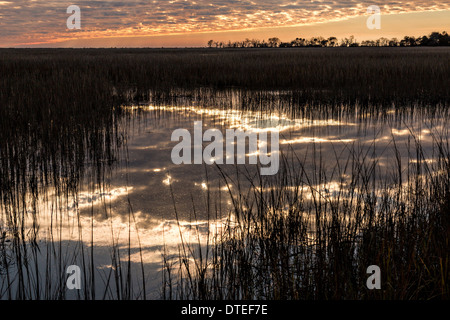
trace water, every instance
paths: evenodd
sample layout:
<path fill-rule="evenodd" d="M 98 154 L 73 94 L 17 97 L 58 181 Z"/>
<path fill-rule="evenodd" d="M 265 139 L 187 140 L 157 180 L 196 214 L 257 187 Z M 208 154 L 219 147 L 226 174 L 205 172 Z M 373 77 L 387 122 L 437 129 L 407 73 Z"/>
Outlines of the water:
<path fill-rule="evenodd" d="M 281 111 L 269 113 L 210 107 L 161 106 L 142 105 L 124 107 L 125 115 L 119 124 L 125 134 L 126 142 L 120 149 L 117 162 L 106 169 L 100 185 L 87 171 L 76 193 L 60 194 L 51 189 L 32 206 L 31 196 L 24 222 L 26 234 L 35 233 L 37 242 L 26 246 L 20 252 L 31 261 L 22 272 L 24 279 L 17 277 L 18 268 L 17 253 L 12 247 L 4 206 L 0 223 L 5 232 L 7 253 L 10 264 L 8 272 L 3 269 L 0 287 L 0 297 L 16 296 L 20 292 L 34 298 L 39 291 L 41 296 L 57 297 L 61 294 L 70 299 L 88 296 L 92 298 L 142 298 L 145 283 L 146 298 L 157 299 L 161 297 L 161 285 L 164 254 L 170 263 L 176 262 L 181 236 L 186 243 L 205 243 L 211 235 L 225 227 L 233 210 L 231 195 L 248 189 L 252 181 L 258 181 L 259 166 L 250 164 L 238 165 L 173 164 L 171 157 L 172 148 L 178 143 L 170 140 L 174 130 L 181 128 L 193 131 L 195 121 L 202 121 L 204 131 L 213 127 L 225 134 L 226 129 L 241 129 L 247 132 L 265 132 L 280 131 L 280 169 L 279 174 L 263 178 L 275 181 L 282 173 L 287 161 L 295 171 L 303 168 L 310 175 L 301 177 L 311 186 L 304 189 L 304 196 L 310 200 L 317 194 L 329 200 L 341 195 L 338 190 L 351 185 L 351 164 L 355 159 L 373 166 L 373 184 L 377 187 L 407 182 L 408 171 L 419 166 L 434 172 L 433 166 L 436 162 L 436 138 L 448 139 L 448 114 L 427 112 L 415 108 L 400 113 L 392 109 L 375 114 L 368 114 L 357 108 L 353 113 L 343 112 L 337 116 L 295 117 Z M 79 265 L 83 271 L 81 291 L 65 289 L 66 267 L 73 264 Z M 44 289 L 44 282 L 52 282 L 52 289 Z M 403 179 L 392 178 L 401 170 Z M 14 283 L 11 290 L 7 286 L 8 281 Z M 417 143 L 422 154 L 417 155 Z M 282 185 L 294 189 L 296 185 Z"/>

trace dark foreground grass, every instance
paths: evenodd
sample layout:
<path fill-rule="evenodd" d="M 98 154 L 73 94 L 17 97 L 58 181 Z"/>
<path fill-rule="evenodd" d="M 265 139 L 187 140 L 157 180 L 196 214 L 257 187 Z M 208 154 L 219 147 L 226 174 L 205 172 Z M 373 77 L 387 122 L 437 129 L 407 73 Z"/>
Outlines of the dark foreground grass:
<path fill-rule="evenodd" d="M 73 59 L 58 59 L 58 55 L 49 58 L 39 57 L 35 53 L 17 54 L 11 51 L 2 51 L 0 89 L 0 285 L 0 299 L 64 299 L 67 293 L 65 269 L 68 265 L 77 264 L 82 268 L 84 287 L 80 299 L 96 299 L 94 266 L 93 236 L 89 239 L 80 237 L 71 244 L 71 249 L 67 250 L 68 244 L 58 240 L 63 225 L 69 221 L 68 213 L 69 199 L 74 198 L 86 185 L 90 191 L 103 190 L 107 185 L 105 177 L 120 157 L 120 151 L 124 144 L 124 133 L 119 127 L 121 110 L 115 107 L 110 86 L 94 77 L 76 72 L 77 64 Z M 118 271 L 108 276 L 118 281 L 111 280 L 106 297 L 131 297 L 126 271 L 118 267 L 121 263 L 117 258 L 117 248 L 112 247 L 112 264 Z M 47 229 L 39 225 L 39 217 L 43 214 L 41 206 L 47 199 L 51 204 L 51 228 Z M 98 213 L 91 210 L 91 220 Z M 80 210 L 75 202 L 75 210 L 80 215 Z M 75 227 L 73 232 L 82 232 Z"/>
<path fill-rule="evenodd" d="M 339 105 L 343 103 L 378 104 L 388 106 L 392 103 L 399 105 L 414 102 L 430 106 L 437 103 L 448 103 L 450 98 L 448 87 L 448 75 L 450 71 L 450 49 L 446 48 L 293 48 L 277 49 L 227 49 L 221 50 L 203 49 L 0 49 L 1 101 L 14 95 L 22 95 L 23 99 L 44 99 L 46 93 L 28 95 L 26 90 L 31 86 L 40 89 L 45 88 L 59 91 L 61 97 L 68 100 L 84 101 L 84 108 L 92 108 L 94 101 L 109 99 L 113 89 L 122 103 L 132 97 L 135 101 L 154 100 L 182 94 L 176 89 L 195 90 L 203 87 L 217 89 L 237 88 L 247 90 L 287 90 L 295 92 L 292 99 L 297 103 Z M 128 95 L 131 88 L 134 95 Z"/>
<path fill-rule="evenodd" d="M 225 96 L 223 107 L 228 107 L 231 92 L 239 92 L 235 107 L 266 110 L 280 104 L 292 114 L 318 110 L 317 116 L 357 106 L 368 112 L 372 109 L 401 108 L 411 104 L 432 109 L 447 108 L 449 102 L 448 77 L 450 73 L 450 50 L 443 48 L 346 48 L 312 49 L 218 50 L 90 49 L 86 50 L 0 49 L 0 194 L 1 198 L 0 251 L 1 299 L 65 299 L 64 267 L 81 256 L 86 277 L 83 299 L 105 298 L 128 299 L 145 297 L 145 283 L 135 291 L 131 288 L 129 262 L 121 259 L 117 247 L 111 250 L 111 271 L 105 278 L 106 289 L 101 296 L 95 295 L 94 267 L 93 230 L 89 249 L 80 237 L 76 252 L 63 255 L 63 243 L 49 241 L 45 266 L 39 264 L 38 224 L 27 230 L 25 222 L 35 219 L 39 213 L 36 203 L 52 189 L 62 201 L 78 193 L 83 177 L 88 177 L 92 192 L 105 184 L 105 175 L 119 158 L 126 134 L 120 131 L 119 120 L 123 115 L 119 105 L 146 102 L 159 104 L 188 103 L 215 105 Z M 318 193 L 311 203 L 296 191 L 311 188 L 319 181 L 320 171 L 293 170 L 287 162 L 278 181 L 264 181 L 259 177 L 249 177 L 249 181 L 260 186 L 251 188 L 248 196 L 239 196 L 233 214 L 239 223 L 219 235 L 207 258 L 194 261 L 195 268 L 184 277 L 190 256 L 180 254 L 181 282 L 175 288 L 175 278 L 165 282 L 165 298 L 233 299 L 244 298 L 306 299 L 323 298 L 448 298 L 449 184 L 448 132 L 442 141 L 435 140 L 439 161 L 426 175 L 419 169 L 408 174 L 406 186 L 372 188 L 371 164 L 357 158 L 352 160 L 351 173 L 354 188 L 340 191 L 346 196 L 338 199 L 325 199 Z M 378 264 L 383 272 L 383 291 L 368 292 L 364 287 L 365 269 L 370 264 Z M 58 232 L 57 223 L 63 221 L 65 213 L 55 206 L 55 240 Z M 134 221 L 131 208 L 128 222 Z M 54 273 L 62 276 L 55 280 Z"/>
<path fill-rule="evenodd" d="M 315 170 L 307 170 L 306 157 L 289 152 L 283 156 L 283 164 L 276 178 L 269 178 L 244 170 L 238 170 L 235 175 L 228 175 L 218 166 L 232 201 L 232 209 L 228 212 L 226 221 L 220 220 L 222 213 L 213 195 L 207 195 L 210 228 L 206 240 L 188 244 L 182 237 L 178 255 L 165 254 L 165 266 L 163 294 L 165 299 L 235 299 L 304 300 L 327 299 L 379 299 L 422 300 L 450 298 L 449 270 L 450 218 L 450 153 L 447 129 L 443 137 L 434 136 L 435 162 L 430 166 L 425 160 L 420 143 L 411 144 L 408 157 L 398 157 L 391 167 L 383 168 L 378 161 L 367 156 L 371 151 L 349 144 L 350 155 L 347 161 L 339 163 L 337 155 L 334 164 L 332 159 L 324 160 L 318 150 L 315 154 Z M 381 273 L 381 290 L 369 290 L 366 284 L 368 277 L 367 268 L 372 265 L 380 266 Z M 394 138 L 392 152 L 399 155 Z M 329 189 L 333 182 L 339 185 L 334 189 Z M 245 180 L 251 187 L 243 187 Z M 214 227 L 218 221 L 221 228 Z M 389 174 L 383 175 L 385 169 Z"/>

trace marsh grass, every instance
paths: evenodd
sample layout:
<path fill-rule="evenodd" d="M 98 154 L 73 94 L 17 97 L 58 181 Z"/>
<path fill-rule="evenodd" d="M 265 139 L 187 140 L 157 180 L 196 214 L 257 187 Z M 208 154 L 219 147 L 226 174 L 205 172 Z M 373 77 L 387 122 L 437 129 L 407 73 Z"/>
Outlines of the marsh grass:
<path fill-rule="evenodd" d="M 139 104 L 211 106 L 268 112 L 284 112 L 308 118 L 338 117 L 357 108 L 363 113 L 379 114 L 394 107 L 401 117 L 402 108 L 415 104 L 431 112 L 447 108 L 449 100 L 448 80 L 450 50 L 443 48 L 334 48 L 330 49 L 229 50 L 213 51 L 202 49 L 175 50 L 143 49 L 0 49 L 0 257 L 0 299 L 66 299 L 65 266 L 80 262 L 84 275 L 83 290 L 75 299 L 140 299 L 146 296 L 145 281 L 134 286 L 130 262 L 131 236 L 135 219 L 131 202 L 127 214 L 129 240 L 126 249 L 113 241 L 111 251 L 111 268 L 102 273 L 95 270 L 94 252 L 94 218 L 100 215 L 111 217 L 111 206 L 104 200 L 101 210 L 91 208 L 88 214 L 91 219 L 90 238 L 83 238 L 78 208 L 73 229 L 79 240 L 69 244 L 60 241 L 63 224 L 68 223 L 67 207 L 70 199 L 75 198 L 85 180 L 91 191 L 106 190 L 112 168 L 126 158 L 126 130 L 120 124 L 124 116 L 121 105 Z M 448 134 L 435 142 L 438 163 L 426 169 L 417 146 L 418 165 L 394 176 L 393 181 L 402 181 L 397 186 L 373 184 L 376 165 L 359 157 L 356 148 L 348 166 L 334 168 L 352 175 L 352 188 L 340 190 L 341 197 L 329 199 L 320 192 L 312 192 L 314 185 L 328 181 L 319 161 L 315 171 L 293 169 L 292 160 L 302 167 L 302 160 L 291 153 L 291 162 L 285 161 L 282 174 L 274 181 L 246 175 L 248 182 L 254 186 L 238 195 L 230 192 L 235 204 L 232 218 L 238 225 L 227 227 L 221 234 L 211 234 L 206 254 L 197 256 L 206 247 L 200 243 L 196 248 L 180 246 L 178 270 L 174 272 L 171 259 L 165 257 L 164 298 L 234 299 L 243 298 L 411 298 L 448 297 L 448 254 L 449 162 Z M 378 292 L 364 290 L 365 268 L 370 264 L 378 264 L 383 271 L 383 290 Z M 39 224 L 39 203 L 40 199 L 52 199 L 51 230 L 42 230 Z M 211 220 L 220 216 L 222 209 L 214 206 L 209 197 Z M 315 195 L 312 201 L 306 201 L 299 191 L 305 188 Z M 105 286 L 100 291 L 96 284 L 99 277 Z M 224 174 L 223 181 L 226 185 L 234 182 Z M 44 231 L 50 232 L 44 240 L 39 234 Z M 111 224 L 111 235 L 114 240 L 115 230 Z"/>
<path fill-rule="evenodd" d="M 109 181 L 115 167 L 126 163 L 126 136 L 112 108 L 88 122 L 80 119 L 67 118 L 48 133 L 46 125 L 21 132 L 3 141 L 0 156 L 1 206 L 0 227 L 2 234 L 0 241 L 0 299 L 146 299 L 145 281 L 137 284 L 130 263 L 131 247 L 130 233 L 136 228 L 134 213 L 130 202 L 124 215 L 128 228 L 129 237 L 126 245 L 115 242 L 118 232 L 111 222 L 110 268 L 99 269 L 96 249 L 95 220 L 112 219 L 111 202 L 101 195 L 110 191 Z M 70 293 L 66 286 L 66 267 L 72 264 L 79 265 L 82 273 L 82 289 Z M 80 191 L 100 195 L 99 206 L 93 204 L 87 208 L 80 205 Z M 51 122 L 62 121 L 62 118 L 55 117 Z"/>
<path fill-rule="evenodd" d="M 165 255 L 164 297 L 168 299 L 223 299 L 227 300 L 256 299 L 425 299 L 448 299 L 449 295 L 450 185 L 450 155 L 448 131 L 433 134 L 433 151 L 435 162 L 427 163 L 419 138 L 412 132 L 407 158 L 401 155 L 393 135 L 390 151 L 397 155 L 396 162 L 387 168 L 381 166 L 378 160 L 370 156 L 375 146 L 365 147 L 352 143 L 347 146 L 350 156 L 343 162 L 335 152 L 335 159 L 324 161 L 318 144 L 312 148 L 313 171 L 306 156 L 297 154 L 292 150 L 285 151 L 279 174 L 274 177 L 260 176 L 257 171 L 238 169 L 234 175 L 217 166 L 232 200 L 232 209 L 226 213 L 227 218 L 221 228 L 209 228 L 207 240 L 190 242 L 182 238 L 178 255 Z M 381 290 L 368 290 L 366 286 L 367 275 L 366 270 L 369 265 L 378 265 L 382 271 Z M 217 208 L 208 213 L 208 223 L 223 221 L 214 197 L 208 194 L 209 208 Z"/>
<path fill-rule="evenodd" d="M 114 167 L 124 159 L 126 133 L 120 122 L 121 110 L 116 104 L 109 85 L 76 70 L 84 62 L 60 57 L 37 57 L 33 55 L 4 55 L 2 50 L 0 90 L 0 185 L 1 206 L 0 227 L 3 233 L 0 239 L 1 263 L 0 299 L 64 299 L 68 298 L 89 299 L 101 298 L 128 299 L 135 297 L 145 298 L 145 294 L 134 292 L 131 284 L 129 259 L 123 260 L 123 249 L 113 242 L 111 248 L 111 268 L 104 275 L 96 269 L 95 260 L 94 220 L 100 216 L 111 216 L 111 211 L 107 201 L 103 199 L 103 206 L 82 211 L 78 204 L 78 194 L 85 187 L 92 192 L 109 190 L 108 180 Z M 83 288 L 74 295 L 69 295 L 66 286 L 66 266 L 73 264 L 81 266 Z M 81 219 L 82 214 L 91 218 L 90 239 L 83 238 Z M 71 228 L 75 240 L 65 241 L 62 234 L 66 227 Z M 48 227 L 42 228 L 39 221 L 49 215 Z M 133 226 L 133 213 L 130 205 L 129 218 L 129 229 Z M 100 280 L 106 284 L 104 288 L 96 288 Z M 69 211 L 77 212 L 75 217 L 70 217 Z M 115 236 L 115 231 L 111 225 L 112 240 Z"/>
<path fill-rule="evenodd" d="M 84 109 L 99 108 L 97 101 L 110 101 L 112 90 L 119 102 L 163 101 L 167 103 L 169 99 L 182 95 L 189 96 L 204 88 L 219 90 L 234 88 L 246 90 L 286 90 L 294 92 L 292 99 L 296 105 L 310 104 L 331 106 L 344 104 L 379 105 L 387 107 L 394 103 L 401 106 L 410 103 L 420 103 L 429 107 L 439 103 L 448 103 L 450 97 L 447 84 L 450 70 L 449 58 L 450 52 L 449 48 L 301 48 L 277 49 L 232 49 L 218 50 L 196 49 L 0 49 L 0 74 L 9 76 L 1 78 L 1 87 L 10 89 L 1 96 L 15 95 L 17 99 L 38 101 L 42 99 L 47 104 L 53 102 L 46 99 L 42 88 L 58 90 L 61 106 L 75 100 L 84 102 L 77 107 Z M 31 88 L 36 88 L 35 94 L 24 94 Z"/>

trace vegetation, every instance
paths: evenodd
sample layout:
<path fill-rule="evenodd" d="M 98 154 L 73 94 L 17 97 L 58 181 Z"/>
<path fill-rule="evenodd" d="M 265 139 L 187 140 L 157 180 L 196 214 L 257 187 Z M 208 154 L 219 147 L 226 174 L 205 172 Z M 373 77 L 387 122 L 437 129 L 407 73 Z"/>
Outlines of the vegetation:
<path fill-rule="evenodd" d="M 0 73 L 8 76 L 1 79 L 1 104 L 30 117 L 37 112 L 28 112 L 33 101 L 42 104 L 51 103 L 49 107 L 64 113 L 73 113 L 80 117 L 120 103 L 150 101 L 154 103 L 170 101 L 179 97 L 213 95 L 218 91 L 232 88 L 244 91 L 261 91 L 280 90 L 291 93 L 288 98 L 295 106 L 313 105 L 318 106 L 326 104 L 339 107 L 343 104 L 379 105 L 383 107 L 393 104 L 400 106 L 417 103 L 424 105 L 448 104 L 450 96 L 447 83 L 450 70 L 450 51 L 446 48 L 399 48 L 395 50 L 388 48 L 334 48 L 330 50 L 323 48 L 302 50 L 284 49 L 253 50 L 249 49 L 215 51 L 206 49 L 20 49 L 0 50 Z M 63 107 L 68 98 L 81 107 L 80 113 Z M 55 84 L 51 97 L 43 89 Z M 44 114 L 39 113 L 38 122 L 43 120 Z M 27 100 L 22 108 L 14 107 L 22 104 L 22 100 Z M 25 125 L 34 122 L 22 120 Z"/>
<path fill-rule="evenodd" d="M 66 218 L 68 198 L 77 195 L 85 181 L 92 192 L 107 186 L 109 170 L 126 158 L 126 127 L 121 124 L 124 114 L 120 105 L 140 103 L 214 105 L 230 108 L 232 94 L 237 93 L 238 100 L 233 107 L 274 112 L 282 104 L 290 113 L 326 117 L 359 109 L 364 114 L 382 114 L 394 104 L 398 113 L 421 109 L 448 117 L 450 60 L 448 48 L 307 49 L 277 49 L 264 50 L 154 49 L 0 49 L 0 299 L 65 299 L 64 267 L 81 258 L 86 276 L 82 299 L 106 298 L 119 299 L 138 299 L 146 297 L 145 282 L 134 288 L 131 281 L 130 248 L 111 247 L 111 270 L 102 279 L 106 287 L 100 294 L 95 287 L 94 227 L 90 239 L 79 238 L 74 248 L 58 241 L 59 226 Z M 430 166 L 422 159 L 420 143 L 411 148 L 419 165 L 393 175 L 391 181 L 376 180 L 376 164 L 360 157 L 359 150 L 355 149 L 347 167 L 335 167 L 340 174 L 347 172 L 351 177 L 351 188 L 340 188 L 337 199 L 316 192 L 312 203 L 299 190 L 312 190 L 317 183 L 327 182 L 320 161 L 314 171 L 305 170 L 300 156 L 285 154 L 284 172 L 274 181 L 246 175 L 251 188 L 229 194 L 236 201 L 232 217 L 238 224 L 217 235 L 217 241 L 208 246 L 208 257 L 199 259 L 195 250 L 180 250 L 179 262 L 180 278 L 170 278 L 173 265 L 166 264 L 165 298 L 269 298 L 273 299 L 328 298 L 448 298 L 449 185 L 450 177 L 448 131 L 435 138 L 436 163 Z M 391 278 L 385 279 L 390 288 L 370 296 L 362 288 L 368 262 L 381 266 Z M 52 192 L 56 195 L 49 236 L 41 244 L 39 220 L 39 199 L 49 199 Z M 101 215 L 111 217 L 106 203 L 101 210 L 87 212 L 89 218 Z M 130 204 L 127 214 L 129 233 L 133 225 L 134 215 Z M 233 181 L 224 174 L 223 182 L 229 186 Z M 185 263 L 194 259 L 195 270 Z M 27 221 L 37 222 L 28 229 Z"/>
<path fill-rule="evenodd" d="M 320 37 L 311 37 L 310 39 L 302 38 L 297 38 L 289 42 L 283 42 L 277 37 L 272 37 L 267 40 L 251 39 L 246 38 L 244 41 L 226 42 L 210 40 L 206 43 L 209 48 L 215 47 L 216 48 L 273 48 L 278 47 L 282 48 L 293 47 L 356 47 L 360 46 L 365 47 L 396 47 L 433 46 L 450 46 L 450 37 L 446 31 L 441 32 L 433 32 L 427 36 L 422 36 L 417 38 L 412 36 L 406 36 L 402 39 L 392 38 L 390 39 L 382 37 L 376 40 L 364 40 L 360 42 L 356 41 L 353 35 L 348 38 L 344 38 L 339 41 L 336 37 L 332 36 L 328 38 Z"/>
<path fill-rule="evenodd" d="M 81 266 L 84 276 L 82 294 L 78 293 L 78 299 L 95 299 L 99 288 L 95 289 L 94 258 L 94 233 L 90 239 L 83 238 L 80 221 L 82 213 L 91 219 L 100 214 L 109 215 L 109 209 L 83 212 L 76 201 L 73 211 L 78 213 L 74 222 L 69 216 L 69 207 L 80 191 L 86 188 L 92 192 L 106 189 L 108 173 L 121 155 L 121 149 L 124 145 L 123 130 L 119 127 L 120 108 L 114 108 L 114 98 L 109 85 L 95 76 L 95 71 L 87 76 L 80 67 L 84 61 L 58 55 L 36 57 L 33 52 L 23 52 L 17 56 L 16 51 L 1 52 L 0 71 L 0 85 L 0 236 L 0 299 L 66 299 L 65 272 L 67 266 L 75 263 Z M 131 290 L 125 265 L 118 258 L 118 248 L 112 245 L 111 264 L 115 267 L 105 279 L 111 278 L 110 284 L 100 297 L 131 298 Z M 63 225 L 74 223 L 73 230 L 75 237 L 74 243 L 60 242 Z M 45 209 L 50 210 L 50 229 L 39 225 L 43 214 L 42 204 L 47 202 L 51 205 Z"/>
<path fill-rule="evenodd" d="M 450 299 L 449 271 L 450 211 L 450 160 L 448 128 L 434 137 L 434 153 L 436 162 L 432 165 L 427 164 L 419 139 L 411 132 L 413 142 L 408 151 L 409 157 L 400 156 L 393 136 L 391 152 L 398 155 L 397 162 L 384 169 L 377 159 L 369 156 L 375 149 L 375 144 L 367 148 L 354 143 L 346 146 L 350 156 L 342 161 L 337 151 L 335 159 L 325 159 L 316 145 L 312 146 L 312 154 L 300 155 L 292 151 L 284 154 L 283 166 L 275 178 L 260 176 L 257 171 L 236 169 L 236 175 L 230 175 L 217 166 L 234 205 L 220 228 L 222 214 L 213 194 L 207 194 L 210 229 L 205 241 L 189 243 L 182 238 L 178 256 L 165 256 L 164 298 L 169 299 L 267 299 L 300 300 L 323 299 Z M 381 290 L 367 290 L 367 267 L 371 265 L 378 265 L 382 271 Z M 314 159 L 312 166 L 307 163 L 310 158 Z M 334 181 L 338 186 L 331 190 Z M 246 181 L 251 187 L 244 187 Z"/>

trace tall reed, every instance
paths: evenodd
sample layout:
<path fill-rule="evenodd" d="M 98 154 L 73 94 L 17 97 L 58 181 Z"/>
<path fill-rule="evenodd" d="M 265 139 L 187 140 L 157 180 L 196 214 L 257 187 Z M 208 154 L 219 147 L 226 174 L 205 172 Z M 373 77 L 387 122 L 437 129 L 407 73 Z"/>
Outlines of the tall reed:
<path fill-rule="evenodd" d="M 397 162 L 388 168 L 382 167 L 376 158 L 370 157 L 375 146 L 363 147 L 353 143 L 348 145 L 349 157 L 342 160 L 337 152 L 334 159 L 324 161 L 319 146 L 307 157 L 288 150 L 283 155 L 282 167 L 276 177 L 259 176 L 259 172 L 236 168 L 236 174 L 231 174 L 217 166 L 232 200 L 232 207 L 224 219 L 211 220 L 211 225 L 221 225 L 220 229 L 211 227 L 207 240 L 190 243 L 182 239 L 178 255 L 165 257 L 164 297 L 170 299 L 404 299 L 448 299 L 450 294 L 449 276 L 450 204 L 450 155 L 448 132 L 433 135 L 433 151 L 435 163 L 427 163 L 418 137 L 411 131 L 411 143 L 408 148 L 409 157 L 401 156 L 394 135 L 391 142 L 393 155 L 397 154 Z M 382 271 L 381 290 L 369 290 L 366 285 L 367 269 L 371 265 L 378 265 Z M 217 207 L 212 196 L 208 196 L 212 208 Z"/>

